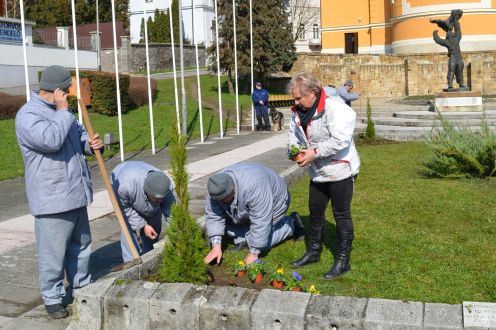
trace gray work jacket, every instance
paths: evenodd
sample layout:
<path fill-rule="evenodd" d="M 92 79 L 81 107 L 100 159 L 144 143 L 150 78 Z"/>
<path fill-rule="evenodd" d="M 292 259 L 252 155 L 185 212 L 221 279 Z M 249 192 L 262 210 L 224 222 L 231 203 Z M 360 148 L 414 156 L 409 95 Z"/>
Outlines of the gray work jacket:
<path fill-rule="evenodd" d="M 31 212 L 34 216 L 65 212 L 89 205 L 92 201 L 92 189 L 90 172 L 83 154 L 93 154 L 88 143 L 88 135 L 82 125 L 77 122 L 73 114 L 67 110 L 56 110 L 56 105 L 47 101 L 39 96 L 37 92 L 32 92 L 30 101 L 23 106 L 16 115 L 15 123 L 17 139 L 19 144 L 25 167 L 25 182 L 29 205 Z"/>
<path fill-rule="evenodd" d="M 206 203 L 206 228 L 208 237 L 224 236 L 226 227 L 225 222 L 227 218 L 231 218 L 234 224 L 249 224 L 250 229 L 246 236 L 249 247 L 261 250 L 268 248 L 269 238 L 272 233 L 272 226 L 283 218 L 289 206 L 290 198 L 286 184 L 280 176 L 268 167 L 253 163 L 243 163 L 228 167 L 221 171 L 227 173 L 233 178 L 235 189 L 234 200 L 228 204 L 224 204 L 213 199 L 207 194 Z"/>
<path fill-rule="evenodd" d="M 164 215 L 166 222 L 170 216 L 171 208 L 172 204 L 176 201 L 174 194 L 174 188 L 171 180 L 170 191 L 163 203 L 159 204 L 150 202 L 144 191 L 144 182 L 148 173 L 152 171 L 161 171 L 150 164 L 140 161 L 125 161 L 117 166 L 113 171 L 111 177 L 111 182 L 115 193 L 124 216 L 133 230 L 137 230 L 142 228 L 147 224 L 147 220 Z"/>

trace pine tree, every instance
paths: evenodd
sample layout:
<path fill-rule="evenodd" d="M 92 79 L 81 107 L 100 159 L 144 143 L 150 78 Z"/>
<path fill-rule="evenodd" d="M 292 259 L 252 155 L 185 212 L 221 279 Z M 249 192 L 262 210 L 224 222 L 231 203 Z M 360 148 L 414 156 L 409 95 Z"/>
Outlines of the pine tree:
<path fill-rule="evenodd" d="M 284 0 L 253 1 L 253 35 L 254 69 L 256 78 L 261 79 L 268 74 L 281 71 L 289 71 L 296 58 L 295 49 L 293 44 L 292 35 Z M 232 0 L 218 0 L 219 19 L 220 63 L 221 69 L 227 72 L 230 84 L 232 84 L 234 65 L 234 43 L 232 9 Z M 238 74 L 247 77 L 250 73 L 250 42 L 249 19 L 249 0 L 237 0 L 236 18 L 238 63 Z M 216 45 L 214 44 L 206 50 L 211 56 L 216 57 Z M 212 66 L 211 70 L 216 70 L 216 66 Z"/>
<path fill-rule="evenodd" d="M 375 126 L 371 116 L 372 111 L 370 103 L 370 99 L 368 97 L 367 102 L 367 125 L 366 129 L 365 136 L 367 139 L 375 139 L 376 137 Z"/>
<path fill-rule="evenodd" d="M 140 31 L 140 38 L 139 43 L 145 43 L 145 33 L 144 18 L 141 18 Z"/>
<path fill-rule="evenodd" d="M 158 273 L 161 281 L 166 282 L 174 282 L 205 283 L 207 279 L 207 269 L 203 259 L 206 254 L 207 250 L 203 237 L 202 232 L 189 212 L 188 208 L 189 200 L 189 195 L 187 190 L 188 174 L 186 170 L 186 137 L 178 134 L 176 123 L 173 127 L 172 141 L 170 145 L 171 165 L 171 174 L 175 184 L 175 190 L 177 198 L 177 203 L 172 207 L 170 224 L 167 230 L 168 239 L 164 247 L 161 264 Z"/>

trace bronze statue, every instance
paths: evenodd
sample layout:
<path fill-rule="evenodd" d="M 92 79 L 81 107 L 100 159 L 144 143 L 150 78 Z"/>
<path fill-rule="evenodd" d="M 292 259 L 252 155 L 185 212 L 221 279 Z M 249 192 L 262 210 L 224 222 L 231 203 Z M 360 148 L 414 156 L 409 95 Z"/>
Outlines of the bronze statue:
<path fill-rule="evenodd" d="M 446 32 L 446 39 L 443 39 L 438 36 L 438 30 L 433 31 L 433 35 L 434 41 L 438 44 L 447 48 L 448 50 L 448 55 L 449 59 L 447 80 L 448 84 L 448 91 L 453 90 L 453 77 L 455 76 L 460 90 L 468 90 L 468 87 L 464 83 L 463 71 L 464 67 L 463 59 L 462 59 L 460 47 L 460 41 L 462 37 L 459 20 L 463 16 L 463 11 L 459 9 L 452 10 L 449 18 L 445 20 L 435 19 L 430 19 L 430 22 L 436 24 Z"/>

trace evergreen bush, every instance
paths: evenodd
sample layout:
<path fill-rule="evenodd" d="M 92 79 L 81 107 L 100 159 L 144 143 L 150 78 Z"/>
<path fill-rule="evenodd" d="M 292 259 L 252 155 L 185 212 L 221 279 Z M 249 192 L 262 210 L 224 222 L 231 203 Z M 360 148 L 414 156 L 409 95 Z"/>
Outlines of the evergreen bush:
<path fill-rule="evenodd" d="M 480 132 L 474 132 L 467 128 L 460 126 L 456 127 L 438 112 L 438 117 L 441 122 L 441 127 L 435 131 L 427 143 L 432 153 L 432 157 L 421 164 L 425 167 L 424 174 L 437 177 L 460 176 L 479 178 L 496 176 L 496 135 L 490 132 L 485 119 L 483 119 L 482 128 Z"/>
<path fill-rule="evenodd" d="M 94 112 L 110 116 L 114 116 L 118 114 L 117 100 L 116 96 L 117 92 L 115 77 L 115 73 L 108 73 L 93 71 L 87 72 L 90 82 L 91 94 L 92 102 L 91 100 L 92 109 Z M 128 110 L 129 75 L 121 74 L 119 76 L 121 107 L 121 112 L 125 114 Z"/>
<path fill-rule="evenodd" d="M 172 140 L 169 149 L 171 160 L 171 175 L 175 185 L 175 190 L 177 197 L 177 203 L 172 207 L 170 224 L 167 230 L 168 237 L 163 250 L 161 263 L 158 272 L 159 277 L 162 282 L 174 282 L 205 283 L 207 280 L 207 267 L 203 260 L 207 252 L 207 247 L 204 240 L 202 231 L 196 223 L 195 219 L 191 216 L 188 209 L 189 201 L 189 195 L 187 190 L 188 176 L 186 169 L 186 137 L 178 134 L 176 122 L 173 126 Z"/>
<path fill-rule="evenodd" d="M 365 137 L 368 139 L 375 139 L 376 137 L 375 126 L 371 116 L 372 111 L 369 98 L 367 98 L 367 125 L 365 133 Z"/>

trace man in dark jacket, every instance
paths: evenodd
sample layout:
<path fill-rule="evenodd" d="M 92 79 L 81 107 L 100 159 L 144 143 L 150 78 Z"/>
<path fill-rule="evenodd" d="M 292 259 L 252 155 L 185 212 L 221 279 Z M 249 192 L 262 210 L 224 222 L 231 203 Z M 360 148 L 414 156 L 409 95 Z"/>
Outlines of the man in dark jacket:
<path fill-rule="evenodd" d="M 252 99 L 256 112 L 257 123 L 256 128 L 257 131 L 263 130 L 270 131 L 271 127 L 269 120 L 268 111 L 268 106 L 269 94 L 267 90 L 262 88 L 262 84 L 258 81 L 255 86 L 255 89 L 252 95 Z"/>
<path fill-rule="evenodd" d="M 15 121 L 17 138 L 24 161 L 26 190 L 30 209 L 35 219 L 35 231 L 37 247 L 40 291 L 48 314 L 54 318 L 63 318 L 68 315 L 66 309 L 62 304 L 62 300 L 66 293 L 63 282 L 65 275 L 70 285 L 74 290 L 90 283 L 89 264 L 91 249 L 91 235 L 86 207 L 93 201 L 90 172 L 83 154 L 93 155 L 93 150 L 103 148 L 103 143 L 97 134 L 91 141 L 82 125 L 77 122 L 68 105 L 67 94 L 72 82 L 70 72 L 62 66 L 54 65 L 45 69 L 41 76 L 39 92 L 32 92 L 30 100 L 17 113 Z"/>
<path fill-rule="evenodd" d="M 230 166 L 210 177 L 207 186 L 208 192 L 205 218 L 207 235 L 210 239 L 212 249 L 205 258 L 206 263 L 216 260 L 218 264 L 222 257 L 221 241 L 224 234 L 232 237 L 235 244 L 234 250 L 238 250 L 244 247 L 250 248 L 245 260 L 246 264 L 253 263 L 262 251 L 267 250 L 290 237 L 301 238 L 304 234 L 304 229 L 300 219 L 296 212 L 286 217 L 290 202 L 289 192 L 286 184 L 280 176 L 268 167 L 253 163 L 244 163 Z"/>

